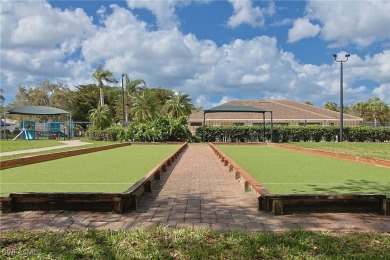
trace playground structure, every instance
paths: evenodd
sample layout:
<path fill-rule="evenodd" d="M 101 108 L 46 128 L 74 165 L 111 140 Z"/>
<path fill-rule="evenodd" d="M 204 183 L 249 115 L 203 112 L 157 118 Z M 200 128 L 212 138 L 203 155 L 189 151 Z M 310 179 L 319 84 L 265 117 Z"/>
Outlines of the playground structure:
<path fill-rule="evenodd" d="M 43 106 L 22 106 L 20 107 L 15 107 L 4 113 L 1 113 L 2 124 L 0 130 L 1 134 L 1 138 L 8 139 L 7 134 L 7 124 L 2 122 L 6 122 L 6 117 L 8 114 L 19 115 L 31 115 L 38 116 L 42 115 L 49 116 L 58 116 L 57 121 L 48 121 L 40 123 L 34 121 L 22 120 L 20 127 L 21 132 L 12 140 L 16 140 L 19 137 L 24 140 L 36 140 L 40 138 L 56 139 L 60 138 L 69 139 L 82 136 L 84 135 L 87 128 L 94 123 L 87 121 L 72 121 L 71 113 L 58 108 Z M 68 120 L 60 122 L 60 115 L 68 115 Z"/>
<path fill-rule="evenodd" d="M 58 139 L 62 137 L 65 139 L 69 139 L 73 138 L 74 134 L 73 127 L 73 122 L 51 122 L 37 123 L 34 121 L 23 121 L 20 125 L 21 132 L 16 136 L 13 140 L 20 138 L 24 140 L 36 140 L 41 138 L 54 139 Z"/>
<path fill-rule="evenodd" d="M 7 114 L 32 115 L 46 115 L 53 116 L 68 115 L 68 122 L 51 122 L 37 123 L 34 121 L 30 121 L 26 120 L 22 122 L 20 127 L 21 131 L 13 140 L 15 140 L 19 137 L 25 140 L 35 140 L 41 137 L 45 137 L 51 139 L 56 139 L 62 137 L 65 139 L 71 139 L 73 136 L 73 124 L 70 112 L 57 108 L 44 106 L 23 106 L 19 107 L 15 107 L 4 113 L 4 122 Z"/>

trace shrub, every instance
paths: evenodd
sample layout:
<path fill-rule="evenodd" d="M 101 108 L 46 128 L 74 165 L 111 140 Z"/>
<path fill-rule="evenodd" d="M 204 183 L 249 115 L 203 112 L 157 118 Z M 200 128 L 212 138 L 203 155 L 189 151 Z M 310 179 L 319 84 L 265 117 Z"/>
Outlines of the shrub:
<path fill-rule="evenodd" d="M 131 123 L 127 128 L 123 130 L 118 133 L 118 139 L 122 141 L 126 140 L 142 142 L 158 142 L 181 141 L 189 141 L 198 140 L 197 138 L 193 138 L 191 133 L 188 128 L 187 120 L 185 117 L 173 118 L 165 116 L 151 122 L 144 123 L 136 122 Z"/>
<path fill-rule="evenodd" d="M 116 141 L 120 140 L 118 138 L 124 130 L 124 128 L 120 126 L 114 126 L 103 130 L 102 130 L 91 128 L 86 132 L 86 137 L 91 140 L 100 141 Z"/>
<path fill-rule="evenodd" d="M 256 135 L 259 142 L 260 141 L 271 141 L 271 128 L 267 125 L 265 135 L 265 140 L 263 136 L 263 127 L 255 126 L 221 126 L 219 127 L 201 127 L 196 130 L 196 135 L 202 140 L 204 128 L 205 141 L 215 142 L 216 141 L 221 141 L 226 138 L 227 138 L 232 142 L 254 141 Z M 282 142 L 305 142 L 336 141 L 339 134 L 339 127 L 333 126 L 278 126 L 273 128 L 274 131 L 279 134 L 279 140 Z M 378 127 L 343 127 L 344 141 L 355 142 L 386 142 L 390 141 L 390 128 Z"/>

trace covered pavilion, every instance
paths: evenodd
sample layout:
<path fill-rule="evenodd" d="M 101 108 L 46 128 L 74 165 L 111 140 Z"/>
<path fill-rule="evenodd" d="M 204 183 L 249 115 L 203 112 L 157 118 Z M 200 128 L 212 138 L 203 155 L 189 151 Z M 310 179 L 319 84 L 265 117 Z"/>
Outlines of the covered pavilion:
<path fill-rule="evenodd" d="M 263 137 L 265 141 L 266 139 L 265 116 L 265 113 L 269 112 L 270 113 L 271 121 L 271 134 L 272 132 L 272 126 L 273 122 L 272 115 L 272 111 L 268 111 L 257 107 L 249 106 L 241 106 L 225 105 L 221 105 L 210 109 L 204 110 L 203 115 L 203 127 L 205 127 L 206 119 L 206 114 L 209 113 L 221 113 L 228 112 L 257 113 L 261 113 L 263 118 Z M 203 128 L 203 133 L 202 140 L 204 143 L 205 139 L 205 128 Z"/>
<path fill-rule="evenodd" d="M 62 109 L 46 106 L 22 106 L 18 107 L 15 107 L 11 109 L 4 113 L 4 120 L 6 116 L 6 114 L 11 114 L 30 115 L 60 115 L 67 114 L 69 119 L 69 122 L 71 122 L 71 113 Z M 70 140 L 71 128 L 69 123 L 68 132 L 68 137 Z M 26 130 L 23 126 L 23 128 L 21 132 L 15 139 Z"/>

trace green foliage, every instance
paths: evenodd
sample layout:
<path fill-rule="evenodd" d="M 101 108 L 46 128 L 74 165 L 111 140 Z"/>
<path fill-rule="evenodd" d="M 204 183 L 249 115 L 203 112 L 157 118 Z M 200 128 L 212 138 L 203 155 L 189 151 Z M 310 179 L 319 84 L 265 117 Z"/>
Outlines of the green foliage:
<path fill-rule="evenodd" d="M 75 98 L 72 91 L 67 86 L 60 82 L 52 83 L 47 80 L 43 80 L 43 81 L 36 85 L 25 86 L 21 85 L 18 88 L 18 92 L 16 93 L 15 100 L 12 102 L 11 107 L 24 106 L 49 106 L 58 108 L 63 109 L 66 111 L 71 111 L 72 105 L 72 100 Z M 44 121 L 49 120 L 53 117 L 46 115 L 42 115 L 38 116 L 30 116 L 31 119 L 39 122 L 39 121 L 43 122 Z M 67 115 L 62 116 L 63 120 L 67 120 Z"/>
<path fill-rule="evenodd" d="M 141 123 L 136 121 L 131 124 L 123 131 L 119 131 L 118 139 L 121 141 L 127 140 L 145 142 L 157 142 L 180 141 L 193 141 L 192 136 L 188 128 L 187 118 L 183 117 L 175 118 L 165 116 L 157 119 L 151 122 Z"/>
<path fill-rule="evenodd" d="M 170 99 L 166 101 L 165 105 L 165 109 L 167 113 L 171 116 L 175 118 L 182 116 L 189 116 L 194 108 L 194 106 L 191 101 L 191 98 L 186 94 L 181 93 L 183 92 L 179 92 L 179 93 L 175 95 Z"/>
<path fill-rule="evenodd" d="M 205 141 L 212 141 L 210 142 L 220 141 L 227 137 L 232 142 L 263 141 L 270 141 L 271 139 L 271 128 L 267 125 L 265 135 L 265 140 L 263 136 L 263 127 L 253 126 L 222 126 L 220 127 L 199 127 L 196 131 L 196 135 L 200 138 L 202 138 L 204 128 Z M 273 128 L 274 134 L 279 135 L 279 140 L 282 142 L 305 142 L 336 141 L 339 133 L 339 127 L 333 126 L 279 126 Z M 390 128 L 372 127 L 344 127 L 343 130 L 344 136 L 344 140 L 350 142 L 362 142 L 366 141 L 373 142 L 381 142 L 390 141 Z"/>
<path fill-rule="evenodd" d="M 125 130 L 125 128 L 121 126 L 112 126 L 108 128 L 103 130 L 94 129 L 94 128 L 89 129 L 86 133 L 87 138 L 91 140 L 100 141 L 118 141 L 118 136 L 120 136 Z"/>
<path fill-rule="evenodd" d="M 339 107 L 338 107 L 337 103 L 329 101 L 327 101 L 324 106 L 324 109 L 326 109 L 338 112 L 339 111 Z"/>
<path fill-rule="evenodd" d="M 88 85 L 80 85 L 76 87 L 75 93 L 72 105 L 72 117 L 74 121 L 89 121 L 89 111 L 96 108 L 96 104 L 98 103 L 99 97 L 99 91 L 95 84 L 90 84 Z"/>
<path fill-rule="evenodd" d="M 119 140 L 117 139 L 118 133 L 115 132 L 117 131 L 113 131 L 106 129 L 107 130 L 89 129 L 86 133 L 86 137 L 91 140 L 100 141 L 115 141 Z"/>
<path fill-rule="evenodd" d="M 390 108 L 388 104 L 381 100 L 377 97 L 373 98 L 371 98 L 366 101 L 359 102 L 352 106 L 352 109 L 353 113 L 361 117 L 366 121 L 374 121 L 375 125 L 377 125 L 377 121 L 381 122 L 388 121 L 390 120 Z"/>
<path fill-rule="evenodd" d="M 112 118 L 113 118 L 111 110 L 109 106 L 105 105 L 101 106 L 100 106 L 96 109 L 91 110 L 90 113 L 90 119 L 94 124 L 93 128 L 100 130 L 106 129 L 112 125 Z"/>
<path fill-rule="evenodd" d="M 156 95 L 150 91 L 146 90 L 143 90 L 135 95 L 132 99 L 132 104 L 133 106 L 130 111 L 136 119 L 136 121 L 144 123 L 146 122 L 150 122 L 154 120 L 158 117 L 160 108 L 158 104 Z"/>

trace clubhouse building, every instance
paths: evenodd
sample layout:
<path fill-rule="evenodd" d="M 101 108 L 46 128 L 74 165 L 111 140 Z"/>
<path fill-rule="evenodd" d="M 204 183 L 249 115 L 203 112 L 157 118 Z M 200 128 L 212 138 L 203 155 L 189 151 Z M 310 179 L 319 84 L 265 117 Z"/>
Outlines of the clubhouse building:
<path fill-rule="evenodd" d="M 273 125 L 298 126 L 312 125 L 333 126 L 339 125 L 340 113 L 299 102 L 284 100 L 234 100 L 226 103 L 220 106 L 230 106 L 239 107 L 237 106 L 254 107 L 268 112 L 261 115 L 257 113 L 245 112 L 226 112 L 208 113 L 204 114 L 204 111 L 199 111 L 194 113 L 189 116 L 189 122 L 190 130 L 194 133 L 196 129 L 204 124 L 207 126 L 229 126 L 233 125 L 240 126 L 250 126 L 263 125 L 263 119 L 265 120 L 265 124 L 270 124 L 272 119 Z M 344 114 L 343 117 L 344 126 L 357 126 L 364 122 L 362 118 L 346 114 Z"/>

